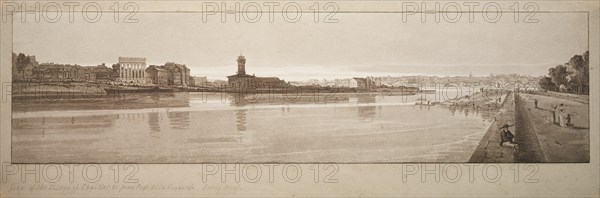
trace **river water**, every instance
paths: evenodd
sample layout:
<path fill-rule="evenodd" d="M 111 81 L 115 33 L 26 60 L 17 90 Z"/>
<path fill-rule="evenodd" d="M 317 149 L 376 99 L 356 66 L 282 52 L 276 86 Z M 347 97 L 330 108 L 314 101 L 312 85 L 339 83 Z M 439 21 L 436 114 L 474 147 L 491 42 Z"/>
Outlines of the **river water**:
<path fill-rule="evenodd" d="M 446 100 L 437 94 L 402 96 L 363 93 L 341 94 L 306 94 L 302 96 L 275 94 L 247 95 L 216 93 L 158 93 L 154 94 L 139 94 L 123 99 L 107 98 L 61 102 L 13 101 L 12 140 L 12 163 L 227 163 L 244 162 L 248 163 L 285 162 L 311 163 L 317 162 L 358 163 L 401 162 L 467 162 L 492 121 L 491 113 L 475 111 L 469 108 L 415 105 L 419 98 L 426 98 L 432 101 Z M 461 94 L 451 93 L 452 97 Z"/>

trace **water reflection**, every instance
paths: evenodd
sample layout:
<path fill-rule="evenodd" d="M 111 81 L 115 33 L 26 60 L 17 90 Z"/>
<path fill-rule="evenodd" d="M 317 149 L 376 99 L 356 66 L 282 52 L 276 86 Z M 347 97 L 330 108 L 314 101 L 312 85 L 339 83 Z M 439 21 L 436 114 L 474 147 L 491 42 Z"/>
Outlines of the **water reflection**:
<path fill-rule="evenodd" d="M 466 119 L 467 118 L 471 115 L 476 115 L 474 116 L 479 117 L 484 121 L 489 121 L 489 122 L 493 121 L 496 113 L 496 111 L 490 110 L 486 110 L 485 108 L 475 105 L 474 107 L 471 105 L 465 105 L 451 104 L 453 105 L 446 106 L 442 105 L 442 107 L 447 108 L 451 115 L 454 116 L 458 111 L 458 113 L 464 115 Z"/>
<path fill-rule="evenodd" d="M 150 136 L 153 137 L 160 137 L 160 130 L 159 113 L 157 112 L 151 112 L 147 114 L 148 116 L 148 124 L 150 131 Z"/>
<path fill-rule="evenodd" d="M 188 129 L 190 125 L 190 113 L 187 111 L 183 111 L 181 112 L 169 112 L 167 113 L 167 117 L 169 121 L 170 128 L 175 129 Z"/>
<path fill-rule="evenodd" d="M 253 144 L 254 131 L 247 129 L 248 120 L 247 118 L 249 110 L 247 108 L 248 105 L 258 103 L 268 103 L 267 101 L 272 100 L 269 98 L 263 98 L 263 96 L 259 94 L 233 94 L 233 100 L 231 100 L 230 105 L 235 107 L 234 111 L 235 123 L 238 134 L 239 135 L 237 139 L 238 142 L 244 144 Z"/>
<path fill-rule="evenodd" d="M 246 131 L 247 127 L 247 123 L 246 119 L 247 115 L 247 109 L 235 109 L 234 112 L 236 120 L 236 126 L 238 131 L 241 132 Z"/>
<path fill-rule="evenodd" d="M 357 109 L 358 117 L 362 120 L 373 120 L 375 117 L 377 113 L 377 108 L 375 105 L 376 101 L 376 97 L 375 96 L 367 95 L 363 95 L 365 96 L 360 96 L 357 98 L 357 102 L 359 105 Z"/>
<path fill-rule="evenodd" d="M 273 162 L 312 162 L 326 159 L 340 162 L 411 161 L 422 159 L 407 159 L 413 156 L 420 156 L 426 161 L 437 161 L 439 155 L 447 155 L 449 148 L 445 146 L 449 140 L 459 145 L 453 152 L 470 153 L 471 146 L 478 143 L 477 138 L 464 138 L 483 129 L 479 117 L 469 115 L 475 114 L 489 120 L 490 114 L 483 109 L 464 108 L 441 105 L 413 105 L 418 96 L 384 96 L 376 94 L 357 93 L 336 95 L 324 100 L 325 96 L 301 95 L 293 102 L 286 101 L 284 95 L 212 94 L 192 93 L 160 96 L 150 95 L 146 98 L 154 104 L 161 104 L 168 100 L 178 101 L 185 107 L 158 105 L 145 106 L 132 103 L 129 107 L 105 112 L 103 107 L 114 108 L 113 104 L 95 105 L 95 110 L 84 109 L 71 112 L 58 112 L 46 117 L 50 113 L 42 112 L 37 118 L 27 114 L 17 115 L 13 120 L 13 153 L 18 162 L 62 162 L 66 161 L 81 162 L 145 162 L 149 163 L 226 162 L 268 161 Z M 462 112 L 465 116 L 451 116 L 446 107 L 453 114 Z M 426 148 L 422 144 L 434 145 Z M 91 156 L 84 160 L 81 156 Z M 403 130 L 417 131 L 408 133 Z M 333 141 L 337 144 L 326 144 Z M 100 150 L 105 153 L 96 154 Z"/>
<path fill-rule="evenodd" d="M 103 133 L 105 128 L 110 128 L 114 126 L 114 121 L 118 119 L 118 115 L 103 115 L 99 116 L 93 116 L 49 117 L 21 118 L 16 118 L 12 119 L 12 124 L 13 130 L 19 130 L 19 135 L 25 135 L 40 134 L 44 135 L 51 134 L 98 134 Z"/>
<path fill-rule="evenodd" d="M 453 105 L 448 108 L 452 116 L 454 116 L 457 110 L 457 107 L 454 105 Z"/>
<path fill-rule="evenodd" d="M 246 94 L 232 94 L 233 98 L 233 99 L 230 104 L 235 107 L 234 112 L 235 119 L 236 123 L 236 127 L 238 132 L 242 132 L 246 131 L 247 127 L 247 114 L 248 110 L 244 107 L 249 103 L 248 101 L 255 103 L 260 101 L 261 96 L 257 94 L 253 94 L 253 96 L 250 96 Z"/>

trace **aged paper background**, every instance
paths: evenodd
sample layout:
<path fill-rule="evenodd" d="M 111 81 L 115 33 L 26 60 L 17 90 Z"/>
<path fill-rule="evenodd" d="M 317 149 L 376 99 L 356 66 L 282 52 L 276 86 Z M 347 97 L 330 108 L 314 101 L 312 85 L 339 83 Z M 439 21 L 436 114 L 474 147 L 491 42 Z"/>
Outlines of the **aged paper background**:
<path fill-rule="evenodd" d="M 406 196 L 414 197 L 419 196 L 431 197 L 436 196 L 509 196 L 558 197 L 571 196 L 600 197 L 599 130 L 599 61 L 599 1 L 533 1 L 540 6 L 541 12 L 555 12 L 560 13 L 581 12 L 589 15 L 589 42 L 591 81 L 590 96 L 592 101 L 590 105 L 590 163 L 572 164 L 381 164 L 335 164 L 336 172 L 332 172 L 332 166 L 327 164 L 316 165 L 312 164 L 234 164 L 226 165 L 204 164 L 61 164 L 57 165 L 11 164 L 11 102 L 5 91 L 11 80 L 11 58 L 13 34 L 13 25 L 10 21 L 1 23 L 1 65 L 0 82 L 2 82 L 1 131 L 0 141 L 1 145 L 2 179 L 0 196 L 21 197 L 39 197 L 90 196 L 97 197 L 110 196 L 155 197 L 175 196 L 179 197 L 222 196 L 239 196 L 243 197 L 268 196 Z M 202 7 L 202 1 L 135 1 L 139 6 L 141 12 L 174 12 L 199 11 Z M 330 1 L 338 3 L 341 11 L 396 11 L 401 9 L 401 2 L 389 1 Z M 250 171 L 251 177 L 240 172 L 229 172 L 222 174 L 223 169 L 236 169 Z M 114 1 L 95 1 L 103 7 L 110 7 Z M 261 167 L 262 172 L 258 178 L 254 177 L 256 167 Z M 498 1 L 503 6 L 512 5 L 515 1 Z M 461 176 L 457 180 L 455 170 L 459 170 Z M 62 175 L 56 176 L 56 170 L 62 170 Z M 313 2 L 298 2 L 310 6 Z M 288 170 L 287 174 L 282 174 L 282 170 Z M 302 170 L 299 175 L 294 170 Z M 215 173 L 214 168 L 221 168 Z M 326 177 L 331 173 L 332 178 Z M 417 167 L 419 171 L 413 172 Z"/>

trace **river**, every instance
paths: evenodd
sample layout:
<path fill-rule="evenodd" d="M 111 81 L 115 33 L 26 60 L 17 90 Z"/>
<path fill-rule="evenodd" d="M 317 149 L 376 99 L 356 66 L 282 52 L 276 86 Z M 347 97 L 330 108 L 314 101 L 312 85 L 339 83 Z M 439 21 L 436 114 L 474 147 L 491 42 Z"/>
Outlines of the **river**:
<path fill-rule="evenodd" d="M 352 163 L 439 162 L 467 162 L 492 121 L 491 113 L 475 111 L 469 108 L 449 107 L 441 105 L 414 105 L 418 98 L 426 98 L 434 102 L 445 99 L 437 94 L 402 96 L 363 93 L 311 94 L 296 96 L 277 94 L 247 95 L 196 92 L 192 93 L 172 93 L 138 94 L 123 100 L 104 98 L 87 101 L 58 102 L 24 101 L 13 101 L 12 139 L 12 163 L 244 163 L 317 163 L 321 162 Z M 469 93 L 454 92 L 448 95 L 465 95 Z"/>

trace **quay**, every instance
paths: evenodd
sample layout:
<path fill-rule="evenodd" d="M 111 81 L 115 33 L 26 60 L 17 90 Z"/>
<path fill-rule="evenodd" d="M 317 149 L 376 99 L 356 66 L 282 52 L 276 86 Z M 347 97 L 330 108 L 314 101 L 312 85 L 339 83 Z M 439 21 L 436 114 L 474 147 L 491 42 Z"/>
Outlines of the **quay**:
<path fill-rule="evenodd" d="M 515 98 L 513 92 L 509 92 L 504 96 L 504 100 L 501 107 L 492 123 L 469 160 L 472 163 L 490 163 L 515 162 L 515 154 L 511 148 L 501 147 L 500 144 L 500 127 L 507 123 L 515 123 L 515 104 L 514 102 Z M 518 137 L 518 133 L 514 135 Z M 516 131 L 510 130 L 514 133 Z"/>
<path fill-rule="evenodd" d="M 568 97 L 557 94 L 512 93 L 508 94 L 498 114 L 469 160 L 472 163 L 542 163 L 546 162 L 559 163 L 565 162 L 578 163 L 589 162 L 589 98 L 581 95 L 577 100 L 573 100 L 572 96 Z M 515 125 L 509 129 L 515 134 L 515 142 L 519 144 L 519 149 L 516 154 L 511 148 L 500 146 L 500 127 L 507 123 Z M 560 104 L 565 104 L 566 113 L 570 114 L 573 119 L 570 125 L 563 128 L 553 121 L 551 107 Z M 538 108 L 534 104 L 534 100 L 538 100 Z"/>

